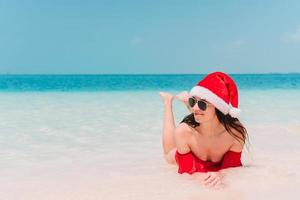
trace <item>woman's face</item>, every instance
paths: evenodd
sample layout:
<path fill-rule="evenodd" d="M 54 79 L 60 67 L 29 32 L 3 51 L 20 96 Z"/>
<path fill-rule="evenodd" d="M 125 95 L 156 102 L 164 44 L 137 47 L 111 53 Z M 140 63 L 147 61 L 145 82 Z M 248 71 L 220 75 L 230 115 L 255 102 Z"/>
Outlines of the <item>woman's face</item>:
<path fill-rule="evenodd" d="M 208 102 L 203 99 L 201 100 L 204 100 L 206 104 L 206 108 L 205 110 L 201 110 L 198 105 L 198 101 L 199 101 L 202 99 L 198 97 L 193 96 L 191 97 L 197 100 L 197 102 L 192 108 L 194 115 L 195 121 L 199 123 L 204 123 L 212 120 L 216 115 L 215 110 L 215 106 L 212 104 Z"/>

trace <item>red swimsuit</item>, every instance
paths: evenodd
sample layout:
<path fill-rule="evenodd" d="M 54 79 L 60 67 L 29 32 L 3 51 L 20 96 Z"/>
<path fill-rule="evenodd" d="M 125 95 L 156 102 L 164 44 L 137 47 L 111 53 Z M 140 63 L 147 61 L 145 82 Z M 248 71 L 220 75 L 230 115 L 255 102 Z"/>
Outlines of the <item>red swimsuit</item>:
<path fill-rule="evenodd" d="M 189 152 L 184 154 L 181 154 L 177 151 L 176 150 L 175 158 L 179 168 L 178 169 L 178 173 L 182 174 L 183 173 L 187 173 L 191 174 L 195 172 L 200 172 L 217 171 L 221 169 L 229 168 L 230 167 L 237 167 L 242 166 L 241 160 L 241 156 L 242 152 L 239 152 L 229 151 L 224 155 L 222 160 L 220 162 L 204 161 L 198 158 L 194 155 L 192 151 Z"/>

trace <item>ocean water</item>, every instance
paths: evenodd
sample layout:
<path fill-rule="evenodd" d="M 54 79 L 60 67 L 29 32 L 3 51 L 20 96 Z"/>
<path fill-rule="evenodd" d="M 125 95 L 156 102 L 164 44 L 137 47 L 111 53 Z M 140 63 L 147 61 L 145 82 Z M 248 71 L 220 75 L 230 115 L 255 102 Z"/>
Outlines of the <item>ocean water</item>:
<path fill-rule="evenodd" d="M 242 156 L 244 167 L 226 170 L 225 182 L 227 187 L 219 190 L 209 189 L 202 186 L 199 180 L 187 174 L 181 175 L 177 173 L 177 167 L 166 163 L 162 152 L 162 122 L 163 106 L 158 91 L 165 91 L 174 94 L 190 89 L 204 75 L 46 75 L 0 75 L 0 177 L 0 199 L 18 199 L 22 200 L 45 199 L 90 199 L 199 199 L 203 198 L 218 199 L 294 199 L 299 195 L 300 173 L 300 74 L 249 74 L 247 75 L 232 75 L 239 87 L 241 120 L 248 130 L 250 143 Z M 182 103 L 174 99 L 173 107 L 176 124 L 189 112 Z"/>
<path fill-rule="evenodd" d="M 72 91 L 76 92 L 81 91 L 135 91 L 164 90 L 162 89 L 171 90 L 186 90 L 192 87 L 201 79 L 206 75 L 204 74 L 183 74 L 149 75 L 132 75 L 127 75 L 0 75 L 0 91 L 4 92 L 9 91 Z M 264 90 L 269 89 L 300 89 L 300 74 L 296 73 L 292 73 L 290 74 L 233 74 L 231 75 L 238 85 L 239 89 L 253 90 L 254 89 Z"/>

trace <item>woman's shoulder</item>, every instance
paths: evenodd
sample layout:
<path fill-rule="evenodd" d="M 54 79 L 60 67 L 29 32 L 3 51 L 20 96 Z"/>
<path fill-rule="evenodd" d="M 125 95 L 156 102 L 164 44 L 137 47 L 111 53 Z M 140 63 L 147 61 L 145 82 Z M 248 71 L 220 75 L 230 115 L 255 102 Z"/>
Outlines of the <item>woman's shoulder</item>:
<path fill-rule="evenodd" d="M 184 123 L 180 123 L 176 128 L 175 132 L 180 135 L 185 136 L 190 136 L 193 132 L 193 128 L 191 127 L 187 124 L 183 122 Z"/>
<path fill-rule="evenodd" d="M 234 129 L 232 131 L 236 137 L 235 137 L 231 135 L 232 139 L 231 137 L 232 141 L 232 144 L 230 148 L 230 151 L 239 152 L 241 152 L 243 150 L 244 144 L 245 142 L 241 139 L 239 138 L 243 138 L 242 132 L 241 134 L 239 131 L 238 131 Z"/>
<path fill-rule="evenodd" d="M 190 127 L 186 124 L 184 123 L 182 123 L 178 125 L 175 130 L 175 140 L 177 148 L 179 153 L 186 153 L 190 151 L 190 144 L 189 146 L 191 135 L 192 137 L 192 131 Z"/>

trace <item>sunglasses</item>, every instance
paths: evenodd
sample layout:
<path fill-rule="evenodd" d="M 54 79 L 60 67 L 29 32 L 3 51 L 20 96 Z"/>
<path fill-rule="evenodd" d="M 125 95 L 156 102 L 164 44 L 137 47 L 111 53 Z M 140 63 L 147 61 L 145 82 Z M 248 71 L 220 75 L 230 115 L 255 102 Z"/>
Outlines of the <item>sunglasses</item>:
<path fill-rule="evenodd" d="M 190 106 L 191 107 L 193 108 L 195 104 L 197 104 L 200 110 L 204 111 L 206 110 L 209 103 L 202 99 L 199 100 L 199 101 L 196 99 L 192 97 L 191 96 L 188 100 L 188 102 Z"/>

